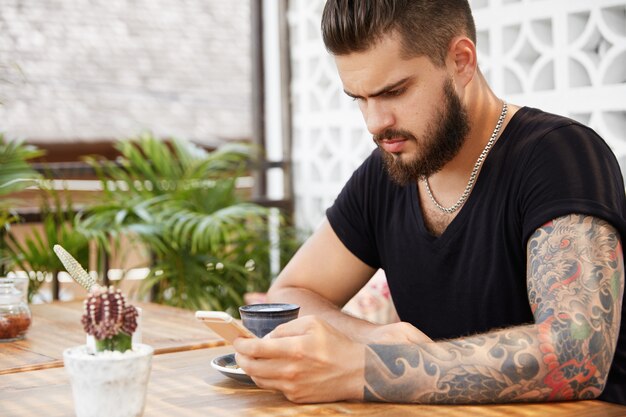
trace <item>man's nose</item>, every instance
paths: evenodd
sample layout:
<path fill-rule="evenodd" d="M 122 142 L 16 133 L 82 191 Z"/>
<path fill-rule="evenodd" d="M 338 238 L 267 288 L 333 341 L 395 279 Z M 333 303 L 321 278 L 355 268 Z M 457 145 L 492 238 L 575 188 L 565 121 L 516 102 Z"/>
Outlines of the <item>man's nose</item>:
<path fill-rule="evenodd" d="M 362 110 L 368 130 L 373 136 L 381 133 L 395 124 L 395 119 L 393 113 L 389 107 L 389 106 L 376 100 L 372 100 L 366 104 Z"/>

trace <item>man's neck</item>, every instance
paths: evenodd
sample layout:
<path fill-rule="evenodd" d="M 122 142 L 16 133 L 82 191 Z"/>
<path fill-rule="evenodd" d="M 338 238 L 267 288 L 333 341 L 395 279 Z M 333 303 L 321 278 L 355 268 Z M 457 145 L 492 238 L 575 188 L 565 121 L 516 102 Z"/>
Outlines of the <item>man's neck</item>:
<path fill-rule="evenodd" d="M 477 161 L 489 142 L 494 132 L 498 131 L 495 140 L 497 142 L 509 121 L 519 107 L 512 105 L 507 105 L 506 115 L 499 130 L 495 128 L 503 112 L 504 102 L 493 93 L 480 73 L 478 73 L 476 79 L 472 80 L 473 85 L 468 86 L 465 90 L 462 100 L 467 112 L 470 123 L 470 130 L 466 139 L 458 154 L 439 171 L 428 178 L 429 189 L 439 204 L 444 207 L 451 207 L 457 203 L 468 185 L 472 171 L 477 165 Z M 442 233 L 458 212 L 453 215 L 444 213 L 436 207 L 426 190 L 426 185 L 424 181 L 418 181 L 419 192 L 425 218 L 430 217 L 433 223 L 431 232 L 437 235 Z"/>

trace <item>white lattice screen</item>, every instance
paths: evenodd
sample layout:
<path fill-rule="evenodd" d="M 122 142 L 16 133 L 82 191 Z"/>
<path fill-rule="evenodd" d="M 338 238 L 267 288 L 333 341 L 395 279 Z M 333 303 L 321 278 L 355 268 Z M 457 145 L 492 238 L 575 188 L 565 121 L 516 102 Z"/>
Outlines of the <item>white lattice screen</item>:
<path fill-rule="evenodd" d="M 497 94 L 512 103 L 531 106 L 572 117 L 589 125 L 601 134 L 613 149 L 626 173 L 626 0 L 472 0 L 471 4 L 477 25 L 480 66 Z M 324 50 L 319 29 L 323 0 L 290 0 L 288 17 L 290 29 L 292 76 L 291 89 L 292 103 L 294 182 L 296 205 L 296 222 L 300 227 L 311 230 L 317 225 L 349 176 L 374 147 L 355 104 L 343 94 L 333 61 Z"/>

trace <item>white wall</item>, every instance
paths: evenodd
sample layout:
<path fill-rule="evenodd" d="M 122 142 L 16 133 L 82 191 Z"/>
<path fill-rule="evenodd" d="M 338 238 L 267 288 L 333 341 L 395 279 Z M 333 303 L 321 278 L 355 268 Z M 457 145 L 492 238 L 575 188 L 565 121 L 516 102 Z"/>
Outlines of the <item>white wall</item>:
<path fill-rule="evenodd" d="M 292 102 L 293 148 L 292 152 L 294 183 L 295 213 L 296 224 L 306 230 L 313 230 L 322 219 L 326 208 L 330 206 L 352 172 L 369 154 L 374 147 L 371 137 L 364 127 L 362 118 L 355 103 L 343 93 L 333 60 L 327 53 L 321 40 L 320 21 L 324 1 L 297 0 L 290 2 L 289 14 L 292 70 L 291 94 Z"/>
<path fill-rule="evenodd" d="M 47 0 L 0 0 L 0 130 L 9 138 L 47 140 L 86 141 L 130 136 L 149 130 L 160 136 L 175 136 L 209 144 L 219 143 L 219 139 L 249 137 L 251 132 L 250 31 L 250 9 L 248 0 L 90 0 L 55 1 Z"/>
<path fill-rule="evenodd" d="M 537 107 L 583 121 L 598 131 L 610 145 L 620 160 L 622 169 L 626 171 L 626 0 L 472 0 L 472 5 L 478 32 L 479 63 L 497 94 L 512 103 Z M 333 62 L 324 49 L 319 28 L 324 0 L 294 0 L 289 2 L 288 20 L 290 28 L 292 75 L 291 90 L 292 104 L 294 180 L 297 225 L 308 230 L 315 228 L 351 173 L 370 152 L 374 145 L 365 128 L 355 103 L 344 95 Z"/>
<path fill-rule="evenodd" d="M 520 0 L 472 1 L 478 33 L 479 61 L 494 90 L 512 102 L 541 108 L 548 111 L 566 115 L 591 126 L 609 143 L 620 160 L 623 172 L 626 168 L 626 0 Z"/>

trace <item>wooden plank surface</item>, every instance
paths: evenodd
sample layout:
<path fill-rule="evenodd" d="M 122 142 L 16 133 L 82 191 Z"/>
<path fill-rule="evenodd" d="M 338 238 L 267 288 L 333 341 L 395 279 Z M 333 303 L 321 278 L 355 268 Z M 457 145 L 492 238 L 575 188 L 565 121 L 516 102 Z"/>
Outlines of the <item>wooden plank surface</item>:
<path fill-rule="evenodd" d="M 66 348 L 85 343 L 85 334 L 80 321 L 83 309 L 83 301 L 74 301 L 70 302 L 57 302 L 31 306 L 32 324 L 24 340 L 0 344 L 0 375 L 31 370 L 62 366 L 62 352 Z M 150 303 L 132 303 L 142 309 L 141 329 L 143 342 L 154 347 L 157 354 L 225 345 L 224 341 L 204 325 L 196 320 L 192 311 Z"/>
<path fill-rule="evenodd" d="M 271 416 L 300 417 L 327 415 L 354 415 L 376 417 L 401 416 L 444 416 L 448 417 L 487 416 L 493 417 L 506 416 L 594 417 L 598 416 L 609 417 L 626 416 L 626 407 L 597 401 L 566 402 L 558 403 L 469 406 L 430 406 L 372 403 L 340 403 L 297 405 L 287 401 L 281 394 L 241 384 L 222 375 L 210 367 L 210 359 L 233 351 L 228 346 L 158 355 L 153 358 L 153 364 L 144 416 L 149 417 L 221 417 L 267 417 Z M 74 413 L 70 386 L 64 368 L 55 368 L 0 376 L 0 414 L 4 417 L 71 417 Z"/>

